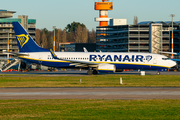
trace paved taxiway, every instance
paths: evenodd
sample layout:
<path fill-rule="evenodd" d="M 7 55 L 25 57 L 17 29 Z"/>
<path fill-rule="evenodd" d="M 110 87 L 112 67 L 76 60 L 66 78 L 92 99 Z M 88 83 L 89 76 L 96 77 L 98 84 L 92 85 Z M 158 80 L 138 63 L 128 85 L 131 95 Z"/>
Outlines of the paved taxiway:
<path fill-rule="evenodd" d="M 126 99 L 130 100 L 135 99 L 180 99 L 180 89 L 178 86 L 177 88 L 171 87 L 167 87 L 163 88 L 159 87 L 120 87 L 116 88 L 118 87 L 107 88 L 106 87 L 102 88 L 0 88 L 0 97 L 1 101 L 3 99 Z"/>
<path fill-rule="evenodd" d="M 60 71 L 54 72 L 42 71 L 38 71 L 22 72 L 0 72 L 0 76 L 2 74 L 26 74 L 41 75 L 48 75 L 63 76 L 77 76 L 82 75 L 80 76 L 85 76 L 87 75 L 87 71 L 85 70 L 80 71 L 76 70 L 69 70 L 65 71 Z M 127 71 L 112 73 L 99 73 L 98 75 L 110 74 L 125 75 L 140 75 L 140 72 L 133 70 L 135 71 Z M 164 71 L 160 72 L 161 74 L 162 75 L 180 75 L 180 71 L 176 72 L 172 71 Z M 145 71 L 145 74 L 148 75 L 156 75 L 157 73 L 157 71 Z"/>

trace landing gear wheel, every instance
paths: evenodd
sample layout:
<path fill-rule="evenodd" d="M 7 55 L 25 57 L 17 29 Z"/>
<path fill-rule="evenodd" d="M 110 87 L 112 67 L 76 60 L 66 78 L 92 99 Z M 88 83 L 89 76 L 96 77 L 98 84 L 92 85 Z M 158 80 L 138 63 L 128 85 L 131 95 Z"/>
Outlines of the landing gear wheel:
<path fill-rule="evenodd" d="M 92 75 L 93 71 L 92 70 L 88 70 L 87 73 L 88 75 Z"/>
<path fill-rule="evenodd" d="M 158 70 L 157 75 L 160 75 L 160 72 Z"/>
<path fill-rule="evenodd" d="M 93 70 L 93 74 L 96 75 L 98 74 L 98 71 L 97 70 Z"/>

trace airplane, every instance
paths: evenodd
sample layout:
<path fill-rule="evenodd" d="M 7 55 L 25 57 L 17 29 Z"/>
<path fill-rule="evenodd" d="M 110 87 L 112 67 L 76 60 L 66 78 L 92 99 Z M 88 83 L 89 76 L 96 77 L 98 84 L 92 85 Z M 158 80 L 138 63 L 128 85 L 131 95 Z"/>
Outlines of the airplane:
<path fill-rule="evenodd" d="M 142 53 L 114 52 L 55 52 L 50 49 L 46 49 L 39 47 L 31 37 L 26 31 L 20 24 L 19 22 L 12 22 L 14 29 L 19 49 L 19 53 L 16 53 L 19 59 L 21 59 L 29 62 L 32 63 L 40 64 L 46 66 L 58 68 L 83 68 L 88 70 L 87 73 L 89 75 L 94 74 L 98 74 L 99 72 L 110 73 L 118 71 L 120 71 L 123 69 L 143 69 L 154 70 L 165 69 L 170 68 L 176 65 L 176 62 L 169 60 L 166 56 L 157 54 L 147 53 Z"/>

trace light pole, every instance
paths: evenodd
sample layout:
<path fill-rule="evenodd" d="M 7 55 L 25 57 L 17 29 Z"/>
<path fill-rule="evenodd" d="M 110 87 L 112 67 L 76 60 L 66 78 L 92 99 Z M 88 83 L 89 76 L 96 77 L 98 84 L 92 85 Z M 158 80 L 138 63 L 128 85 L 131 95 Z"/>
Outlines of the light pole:
<path fill-rule="evenodd" d="M 7 48 L 7 52 L 9 52 L 9 35 L 9 31 L 7 31 L 8 35 Z M 9 53 L 7 55 L 7 63 L 9 63 Z"/>
<path fill-rule="evenodd" d="M 53 26 L 54 32 L 54 36 L 53 47 L 53 51 L 55 51 L 55 32 L 56 26 Z"/>
<path fill-rule="evenodd" d="M 169 16 L 172 17 L 172 41 L 171 45 L 172 49 L 172 54 L 171 59 L 173 59 L 174 58 L 173 53 L 174 52 L 173 47 L 173 17 L 176 17 L 174 16 L 176 15 L 172 14 Z"/>

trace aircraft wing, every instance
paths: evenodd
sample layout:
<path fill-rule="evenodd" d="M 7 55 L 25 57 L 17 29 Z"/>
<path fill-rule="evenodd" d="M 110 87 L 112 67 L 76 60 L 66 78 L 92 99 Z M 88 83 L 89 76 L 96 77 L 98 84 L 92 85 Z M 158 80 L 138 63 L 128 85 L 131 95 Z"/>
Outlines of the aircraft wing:
<path fill-rule="evenodd" d="M 59 58 L 56 56 L 52 49 L 50 49 L 50 52 L 53 58 L 57 60 L 61 60 L 70 62 L 71 63 L 70 66 L 81 67 L 98 67 L 98 63 L 96 63 L 85 61 L 71 60 L 70 60 Z"/>
<path fill-rule="evenodd" d="M 179 53 L 166 52 L 160 51 L 158 52 L 163 53 L 176 55 L 179 55 Z"/>

